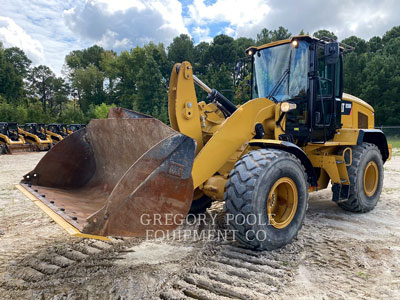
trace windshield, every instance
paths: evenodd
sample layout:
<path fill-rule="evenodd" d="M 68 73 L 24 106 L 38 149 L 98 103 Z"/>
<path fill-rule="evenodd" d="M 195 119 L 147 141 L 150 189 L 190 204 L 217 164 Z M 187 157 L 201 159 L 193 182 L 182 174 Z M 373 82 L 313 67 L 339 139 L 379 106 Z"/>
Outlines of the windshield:
<path fill-rule="evenodd" d="M 309 49 L 309 44 L 305 41 L 299 41 L 297 48 L 293 47 L 291 43 L 284 44 L 261 50 L 254 55 L 253 76 L 253 84 L 252 88 L 253 98 L 273 96 L 278 102 L 305 96 L 307 91 L 308 83 Z"/>
<path fill-rule="evenodd" d="M 17 130 L 17 124 L 8 124 L 8 129 L 11 130 Z"/>

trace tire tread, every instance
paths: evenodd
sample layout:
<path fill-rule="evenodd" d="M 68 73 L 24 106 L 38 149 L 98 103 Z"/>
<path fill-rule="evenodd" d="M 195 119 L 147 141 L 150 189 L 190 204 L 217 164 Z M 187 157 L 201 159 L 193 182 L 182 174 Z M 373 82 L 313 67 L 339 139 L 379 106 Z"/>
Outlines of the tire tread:
<path fill-rule="evenodd" d="M 305 169 L 298 158 L 287 152 L 275 149 L 258 149 L 260 150 L 255 150 L 245 155 L 235 164 L 235 168 L 231 171 L 224 195 L 225 204 L 224 205 L 224 212 L 236 215 L 248 215 L 253 212 L 252 205 L 253 193 L 259 178 L 262 172 L 268 165 L 272 165 L 277 159 L 284 157 L 295 160 L 302 167 L 305 181 L 308 184 L 308 180 Z M 246 245 L 256 249 L 261 249 L 262 247 L 261 242 L 257 241 L 258 240 L 247 241 L 244 235 L 247 231 L 252 229 L 252 225 L 247 224 L 239 225 L 235 222 L 230 222 L 230 224 L 234 229 L 238 231 L 236 235 L 239 241 Z M 279 247 L 272 245 L 266 249 L 271 250 L 278 248 Z"/>
<path fill-rule="evenodd" d="M 350 195 L 348 200 L 338 203 L 338 206 L 345 210 L 353 212 L 362 213 L 368 212 L 375 207 L 369 208 L 362 204 L 360 200 L 357 196 L 359 192 L 358 189 L 358 185 L 356 184 L 358 168 L 362 159 L 362 158 L 365 153 L 374 149 L 380 154 L 379 148 L 375 144 L 367 143 L 363 143 L 360 145 L 354 146 L 352 150 L 353 154 L 352 160 L 352 164 L 347 168 L 350 181 Z"/>

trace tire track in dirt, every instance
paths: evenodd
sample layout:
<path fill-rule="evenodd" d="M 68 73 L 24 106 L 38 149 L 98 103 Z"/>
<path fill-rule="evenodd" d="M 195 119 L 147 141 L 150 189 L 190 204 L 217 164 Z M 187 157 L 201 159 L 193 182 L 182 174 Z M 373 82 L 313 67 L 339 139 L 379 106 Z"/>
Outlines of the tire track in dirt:
<path fill-rule="evenodd" d="M 40 294 L 39 299 L 45 299 L 45 295 L 51 295 L 50 299 L 59 291 L 71 290 L 75 293 L 74 288 L 80 282 L 85 282 L 87 277 L 98 273 L 105 274 L 114 266 L 113 260 L 118 259 L 118 255 L 123 252 L 125 248 L 137 242 L 134 240 L 113 239 L 109 242 L 90 240 L 86 239 L 68 243 L 64 243 L 49 247 L 27 254 L 6 267 L 4 274 L 0 280 L 0 291 L 3 290 L 2 299 L 16 299 L 29 298 L 33 295 Z M 78 299 L 87 299 L 85 293 L 79 293 Z M 63 294 L 68 296 L 68 292 L 63 292 Z"/>
<path fill-rule="evenodd" d="M 198 264 L 189 268 L 182 274 L 166 285 L 164 289 L 160 294 L 160 298 L 165 300 L 182 299 L 266 299 L 278 290 L 293 278 L 293 270 L 300 255 L 294 254 L 291 258 L 290 263 L 287 259 L 288 252 L 299 252 L 290 248 L 298 248 L 298 245 L 292 245 L 280 250 L 271 252 L 259 252 L 246 249 L 235 243 L 231 242 L 217 245 L 210 245 L 201 256 Z"/>
<path fill-rule="evenodd" d="M 48 222 L 45 216 L 17 198 L 15 207 L 6 208 L 13 213 L 3 219 L 6 235 L 10 242 L 3 243 L 4 253 L 0 253 L 0 294 L 2 299 L 170 299 L 328 299 L 396 299 L 400 291 L 399 271 L 400 259 L 400 234 L 398 201 L 395 196 L 400 192 L 398 172 L 389 170 L 383 194 L 376 210 L 367 214 L 350 214 L 339 209 L 330 201 L 330 190 L 312 196 L 305 223 L 296 241 L 282 249 L 269 252 L 258 252 L 243 248 L 233 241 L 166 241 L 150 243 L 158 245 L 157 249 L 142 247 L 144 243 L 136 239 L 114 240 L 110 243 L 72 239 L 66 236 L 64 232 Z M 154 264 L 151 255 L 164 247 L 181 251 L 171 260 L 171 251 L 164 255 L 169 257 Z M 215 203 L 209 212 L 218 214 L 216 229 L 225 230 L 220 203 Z M 209 227 L 184 225 L 183 229 L 201 232 Z M 45 231 L 48 236 L 39 244 L 34 240 L 43 238 L 36 235 Z M 143 253 L 140 261 L 133 261 L 131 254 L 139 253 Z M 399 161 L 396 157 L 390 167 L 400 169 Z M 13 192 L 3 198 L 14 197 Z"/>
<path fill-rule="evenodd" d="M 216 300 L 223 299 L 268 299 L 292 279 L 302 252 L 302 246 L 297 241 L 281 249 L 270 251 L 254 251 L 243 247 L 235 241 L 230 239 L 223 241 L 206 243 L 202 251 L 193 263 L 182 272 L 165 284 L 159 294 L 159 298 L 165 300 L 192 299 Z M 217 229 L 221 230 L 226 229 L 221 217 Z M 222 214 L 217 209 L 214 213 Z"/>

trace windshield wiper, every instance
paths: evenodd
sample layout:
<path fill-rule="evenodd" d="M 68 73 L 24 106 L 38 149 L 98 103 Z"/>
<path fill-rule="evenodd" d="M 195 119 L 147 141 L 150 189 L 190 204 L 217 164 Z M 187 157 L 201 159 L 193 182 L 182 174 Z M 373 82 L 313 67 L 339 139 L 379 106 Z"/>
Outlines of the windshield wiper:
<path fill-rule="evenodd" d="M 269 95 L 265 98 L 271 98 L 275 101 L 278 102 L 276 98 L 274 97 L 277 92 L 282 84 L 288 76 L 288 90 L 289 88 L 289 82 L 290 68 L 291 64 L 292 50 L 290 50 L 289 62 L 288 67 L 283 73 Z"/>
<path fill-rule="evenodd" d="M 289 74 L 290 72 L 290 68 L 287 68 L 281 76 L 280 78 L 274 87 L 271 92 L 266 98 L 271 98 L 277 101 L 275 97 L 274 97 L 280 87 L 286 78 Z"/>

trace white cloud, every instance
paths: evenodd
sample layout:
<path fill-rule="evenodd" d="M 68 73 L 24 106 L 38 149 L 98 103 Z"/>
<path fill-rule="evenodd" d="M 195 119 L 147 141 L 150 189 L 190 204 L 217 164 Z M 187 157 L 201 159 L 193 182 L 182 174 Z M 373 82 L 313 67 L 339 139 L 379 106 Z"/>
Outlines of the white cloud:
<path fill-rule="evenodd" d="M 39 64 L 44 61 L 44 53 L 42 44 L 38 41 L 34 39 L 29 35 L 18 25 L 9 17 L 4 17 L 0 16 L 0 40 L 6 48 L 11 47 L 17 47 L 23 50 L 26 54 L 34 63 Z"/>
<path fill-rule="evenodd" d="M 182 15 L 182 4 L 177 0 L 160 0 L 156 1 L 122 0 L 107 1 L 105 0 L 91 0 L 83 4 L 76 6 L 64 11 L 64 18 L 67 26 L 82 39 L 88 39 L 101 45 L 106 48 L 111 48 L 118 51 L 139 45 L 145 44 L 151 41 L 169 43 L 173 38 L 182 33 L 188 33 Z"/>
<path fill-rule="evenodd" d="M 209 35 L 210 33 L 210 29 L 207 27 L 202 27 L 198 26 L 192 29 L 192 35 L 197 38 L 199 42 L 211 42 L 213 38 Z"/>
<path fill-rule="evenodd" d="M 339 29 L 339 34 L 352 34 L 356 35 L 360 34 L 365 35 L 373 33 L 379 35 L 385 32 L 379 33 L 380 29 L 384 28 L 389 31 L 388 23 L 394 22 L 393 17 L 398 20 L 396 25 L 400 25 L 400 18 L 396 15 L 394 15 L 392 10 L 396 7 L 395 3 L 389 3 L 393 1 L 385 1 L 384 5 L 369 6 L 361 3 L 349 3 L 348 9 L 342 10 L 338 13 L 339 18 L 341 19 L 344 26 Z M 400 8 L 397 0 L 397 8 Z"/>
<path fill-rule="evenodd" d="M 194 0 L 193 4 L 188 6 L 189 14 L 193 23 L 203 25 L 212 23 L 227 22 L 232 26 L 252 26 L 259 23 L 267 16 L 271 9 L 269 5 L 265 1 L 259 0 L 246 1 L 240 0 L 218 0 L 214 3 L 210 5 L 206 5 L 204 0 Z"/>
<path fill-rule="evenodd" d="M 76 37 L 66 26 L 63 19 L 63 11 L 70 8 L 73 2 L 75 6 L 78 1 L 85 1 L 83 0 L 36 0 L 32 1 L 20 0 L 2 0 L 0 14 L 10 18 L 28 34 L 34 40 L 40 42 L 43 47 L 44 59 L 41 61 L 36 61 L 28 52 L 28 57 L 32 60 L 34 65 L 40 64 L 44 64 L 50 67 L 57 75 L 61 75 L 61 69 L 64 62 L 64 58 L 70 51 L 87 47 L 92 44 L 85 41 L 79 41 Z"/>
<path fill-rule="evenodd" d="M 189 16 L 184 23 L 188 25 L 206 27 L 223 26 L 222 33 L 235 37 L 245 36 L 255 38 L 262 28 L 273 30 L 282 25 L 294 34 L 298 34 L 302 29 L 306 32 L 312 33 L 320 29 L 327 29 L 333 31 L 342 39 L 354 34 L 367 40 L 374 35 L 381 36 L 392 27 L 400 25 L 400 0 L 383 0 L 379 1 L 367 0 L 358 1 L 354 0 L 325 0 L 322 5 L 320 0 L 299 1 L 295 0 L 254 0 L 250 1 L 236 0 L 218 0 L 210 5 L 204 0 L 194 0 L 192 4 L 188 5 Z"/>
<path fill-rule="evenodd" d="M 356 0 L 325 0 L 322 6 L 321 1 L 316 0 L 312 0 L 301 2 L 294 0 L 283 1 L 279 0 L 268 0 L 268 4 L 271 8 L 268 15 L 264 16 L 260 21 L 249 26 L 238 26 L 236 29 L 236 36 L 255 37 L 260 32 L 262 28 L 267 28 L 271 30 L 276 29 L 280 26 L 287 28 L 292 34 L 298 34 L 302 29 L 311 34 L 317 30 L 322 29 L 327 29 L 335 32 L 339 39 L 343 39 L 352 35 L 356 35 L 364 39 L 368 39 L 376 35 L 380 36 L 393 27 L 400 25 L 400 1 L 394 0 L 383 0 L 379 1 L 367 0 L 358 1 Z"/>
<path fill-rule="evenodd" d="M 235 34 L 235 30 L 231 27 L 225 27 L 224 30 L 224 34 L 228 35 L 229 36 L 234 36 Z"/>

